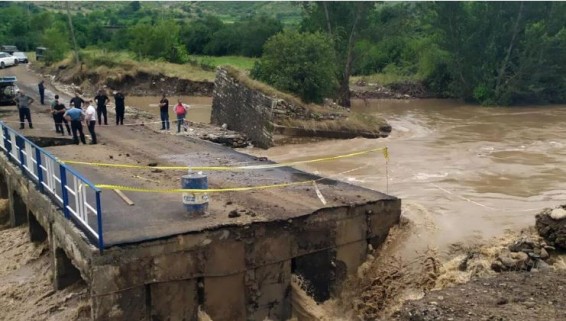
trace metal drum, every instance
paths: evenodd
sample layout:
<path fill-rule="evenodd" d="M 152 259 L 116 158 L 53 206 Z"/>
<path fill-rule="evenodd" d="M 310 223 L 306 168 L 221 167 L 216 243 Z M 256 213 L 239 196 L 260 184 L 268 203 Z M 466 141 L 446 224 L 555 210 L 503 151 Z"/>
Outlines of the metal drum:
<path fill-rule="evenodd" d="M 207 212 L 208 208 L 208 204 L 209 198 L 207 193 L 197 193 L 187 192 L 183 194 L 183 203 L 188 212 L 192 214 L 198 214 L 203 215 Z M 207 176 L 199 172 L 200 173 L 190 173 L 181 177 L 181 185 L 183 189 L 208 189 L 208 183 Z"/>

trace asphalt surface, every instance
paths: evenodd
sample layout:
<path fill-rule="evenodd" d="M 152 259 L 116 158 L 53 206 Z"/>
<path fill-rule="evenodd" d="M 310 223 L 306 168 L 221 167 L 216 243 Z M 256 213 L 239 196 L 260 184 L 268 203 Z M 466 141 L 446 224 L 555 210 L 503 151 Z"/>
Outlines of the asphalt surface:
<path fill-rule="evenodd" d="M 322 208 L 357 205 L 390 197 L 385 194 L 344 183 L 327 179 L 318 181 L 318 186 L 328 204 L 324 205 L 316 194 L 313 184 L 298 185 L 287 187 L 239 192 L 212 193 L 210 197 L 208 216 L 190 214 L 183 206 L 181 193 L 159 193 L 123 192 L 135 203 L 130 207 L 113 190 L 103 190 L 102 195 L 103 227 L 106 247 L 120 244 L 133 243 L 175 235 L 232 225 L 245 225 L 255 222 L 278 221 L 310 214 Z M 97 127 L 98 145 L 69 145 L 46 148 L 60 159 L 92 162 L 119 163 L 141 165 L 156 163 L 161 166 L 214 166 L 267 164 L 267 160 L 260 160 L 225 147 L 187 136 L 178 136 L 154 130 L 148 126 L 131 125 L 140 121 L 128 119 L 126 114 L 125 126 L 115 126 L 113 121 L 109 121 L 109 126 Z M 108 184 L 157 189 L 180 188 L 180 177 L 187 172 L 181 171 L 106 168 L 74 165 L 78 171 L 95 184 Z M 231 172 L 207 172 L 210 188 L 242 187 L 308 181 L 319 177 L 290 168 Z M 0 75 L 17 75 L 19 87 L 36 100 L 32 107 L 32 117 L 35 129 L 25 129 L 21 131 L 25 136 L 61 137 L 55 132 L 51 115 L 47 113 L 49 98 L 44 106 L 39 105 L 37 87 L 40 77 L 23 64 L 17 67 L 0 70 Z M 0 118 L 14 128 L 18 128 L 16 107 L 0 107 Z M 71 96 L 56 90 L 47 77 L 47 96 L 51 97 L 57 92 L 67 103 Z M 88 219 L 94 224 L 94 216 Z"/>

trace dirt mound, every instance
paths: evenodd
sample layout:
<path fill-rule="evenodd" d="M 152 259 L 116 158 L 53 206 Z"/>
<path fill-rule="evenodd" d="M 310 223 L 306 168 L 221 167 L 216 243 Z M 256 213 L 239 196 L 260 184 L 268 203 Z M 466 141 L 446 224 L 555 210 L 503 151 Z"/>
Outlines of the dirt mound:
<path fill-rule="evenodd" d="M 564 205 L 554 209 L 546 209 L 536 215 L 536 227 L 538 232 L 549 244 L 558 248 L 566 250 L 566 207 Z"/>
<path fill-rule="evenodd" d="M 425 299 L 408 303 L 391 319 L 407 321 L 458 320 L 466 321 L 495 320 L 566 320 L 566 311 L 562 307 L 563 299 L 566 295 L 566 273 L 557 271 L 550 271 L 545 273 L 516 272 L 499 274 L 497 277 L 477 279 L 463 285 L 429 293 Z"/>
<path fill-rule="evenodd" d="M 54 70 L 49 69 L 41 70 L 41 72 L 54 75 L 52 80 L 68 85 L 72 85 L 77 92 L 84 93 L 93 93 L 102 88 L 109 88 L 113 90 L 120 90 L 130 95 L 139 96 L 159 96 L 164 92 L 168 95 L 211 96 L 214 89 L 214 83 L 209 81 L 197 81 L 175 77 L 169 77 L 162 74 L 155 74 L 143 71 L 130 71 L 104 69 L 105 72 L 95 69 L 73 67 L 71 68 L 61 68 Z"/>
<path fill-rule="evenodd" d="M 354 85 L 350 86 L 351 94 L 353 98 L 368 99 L 404 99 L 427 98 L 435 98 L 437 95 L 428 90 L 424 84 L 416 82 L 411 82 L 395 83 L 385 86 L 373 83 L 368 83 L 364 81 L 359 81 Z"/>

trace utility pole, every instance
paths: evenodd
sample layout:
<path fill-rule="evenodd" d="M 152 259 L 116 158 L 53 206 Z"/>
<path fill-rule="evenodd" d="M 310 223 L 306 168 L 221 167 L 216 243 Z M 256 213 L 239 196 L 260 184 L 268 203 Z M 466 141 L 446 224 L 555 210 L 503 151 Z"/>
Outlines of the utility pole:
<path fill-rule="evenodd" d="M 69 25 L 73 42 L 75 55 L 76 64 L 80 66 L 80 62 L 78 49 L 74 32 L 74 29 L 70 12 L 70 8 L 68 0 L 66 3 L 66 7 Z"/>

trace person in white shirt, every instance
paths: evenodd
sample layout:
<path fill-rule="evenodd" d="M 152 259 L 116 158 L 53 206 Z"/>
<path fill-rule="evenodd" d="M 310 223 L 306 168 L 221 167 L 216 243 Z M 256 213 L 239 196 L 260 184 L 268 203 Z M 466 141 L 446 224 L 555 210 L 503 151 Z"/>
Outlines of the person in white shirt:
<path fill-rule="evenodd" d="M 96 113 L 96 108 L 92 105 L 92 100 L 88 100 L 87 103 L 88 107 L 86 108 L 85 115 L 86 113 L 85 120 L 86 124 L 91 136 L 91 143 L 89 144 L 97 144 L 97 140 L 95 131 L 95 127 L 97 118 Z"/>

